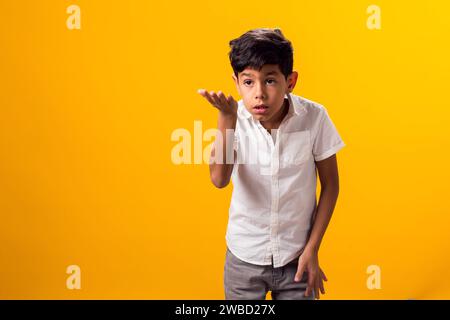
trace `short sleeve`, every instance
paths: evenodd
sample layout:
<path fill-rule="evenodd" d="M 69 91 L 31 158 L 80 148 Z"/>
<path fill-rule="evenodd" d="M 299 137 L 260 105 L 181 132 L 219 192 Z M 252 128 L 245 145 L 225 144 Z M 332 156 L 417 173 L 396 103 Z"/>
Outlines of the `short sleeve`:
<path fill-rule="evenodd" d="M 342 148 L 346 146 L 339 134 L 335 126 L 329 116 L 327 110 L 323 107 L 321 114 L 321 118 L 318 123 L 318 127 L 314 138 L 313 147 L 313 155 L 315 161 L 320 161 L 325 159 L 331 156 L 336 153 Z"/>

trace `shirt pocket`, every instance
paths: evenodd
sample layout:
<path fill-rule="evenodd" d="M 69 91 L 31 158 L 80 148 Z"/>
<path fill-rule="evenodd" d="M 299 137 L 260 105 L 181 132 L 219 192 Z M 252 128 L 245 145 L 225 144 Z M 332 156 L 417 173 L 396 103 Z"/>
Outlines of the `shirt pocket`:
<path fill-rule="evenodd" d="M 280 167 L 294 167 L 299 166 L 305 163 L 312 156 L 311 137 L 310 130 L 305 130 L 303 131 L 299 131 L 284 133 L 281 136 L 281 141 Z"/>

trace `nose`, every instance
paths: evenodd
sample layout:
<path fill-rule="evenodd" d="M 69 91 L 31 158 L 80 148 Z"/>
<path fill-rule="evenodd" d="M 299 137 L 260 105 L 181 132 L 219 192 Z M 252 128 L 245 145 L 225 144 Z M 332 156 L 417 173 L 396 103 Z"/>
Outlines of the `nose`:
<path fill-rule="evenodd" d="M 256 84 L 255 89 L 255 100 L 263 100 L 267 97 L 266 96 L 264 89 L 264 86 L 260 84 Z"/>

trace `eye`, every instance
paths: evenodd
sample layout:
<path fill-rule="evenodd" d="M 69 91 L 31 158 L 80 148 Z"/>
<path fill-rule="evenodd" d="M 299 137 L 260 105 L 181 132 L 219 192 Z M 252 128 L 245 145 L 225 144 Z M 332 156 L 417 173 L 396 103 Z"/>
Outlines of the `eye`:
<path fill-rule="evenodd" d="M 272 84 L 276 83 L 276 80 L 274 79 L 269 79 L 265 80 L 269 83 L 269 81 L 271 85 Z"/>
<path fill-rule="evenodd" d="M 250 80 L 244 80 L 244 82 L 242 82 L 246 85 L 250 85 L 252 81 Z"/>

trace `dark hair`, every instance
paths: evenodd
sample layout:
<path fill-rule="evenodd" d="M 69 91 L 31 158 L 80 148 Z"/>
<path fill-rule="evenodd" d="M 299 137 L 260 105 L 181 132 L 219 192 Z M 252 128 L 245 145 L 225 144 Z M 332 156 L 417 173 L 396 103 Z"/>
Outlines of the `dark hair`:
<path fill-rule="evenodd" d="M 249 67 L 253 69 L 260 70 L 264 64 L 277 64 L 286 78 L 293 72 L 293 49 L 290 41 L 285 38 L 280 29 L 259 28 L 248 31 L 239 37 L 230 41 L 229 44 L 231 48 L 229 55 L 230 62 L 236 77 L 238 77 L 238 73 Z"/>

